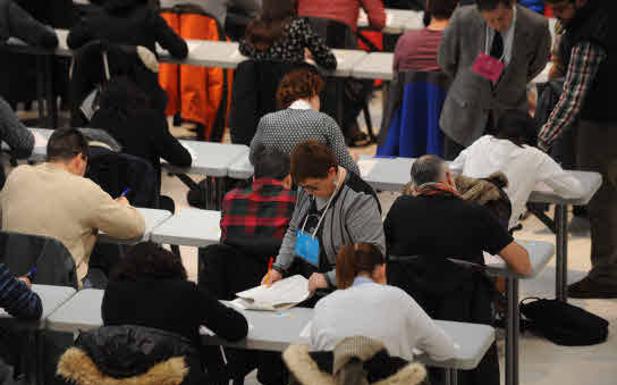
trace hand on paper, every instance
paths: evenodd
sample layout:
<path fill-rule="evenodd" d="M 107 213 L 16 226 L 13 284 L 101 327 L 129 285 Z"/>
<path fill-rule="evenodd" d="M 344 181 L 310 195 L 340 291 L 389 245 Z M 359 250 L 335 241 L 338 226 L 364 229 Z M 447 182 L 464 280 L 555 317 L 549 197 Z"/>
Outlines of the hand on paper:
<path fill-rule="evenodd" d="M 274 269 L 271 269 L 262 279 L 261 284 L 269 286 L 274 283 L 282 279 L 283 278 L 282 274 L 278 271 Z"/>
<path fill-rule="evenodd" d="M 313 293 L 318 289 L 324 289 L 328 287 L 328 283 L 326 279 L 324 274 L 316 273 L 314 273 L 310 276 L 309 281 L 309 290 L 312 294 Z"/>
<path fill-rule="evenodd" d="M 33 287 L 32 286 L 32 283 L 29 277 L 27 276 L 21 276 L 23 277 L 18 277 L 17 279 L 22 282 L 29 288 Z"/>

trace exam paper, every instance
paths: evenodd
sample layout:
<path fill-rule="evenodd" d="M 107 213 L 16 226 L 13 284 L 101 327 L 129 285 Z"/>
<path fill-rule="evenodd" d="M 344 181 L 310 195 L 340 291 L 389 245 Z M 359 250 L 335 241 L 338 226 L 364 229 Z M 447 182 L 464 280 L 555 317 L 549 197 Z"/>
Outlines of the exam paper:
<path fill-rule="evenodd" d="M 307 299 L 310 295 L 308 288 L 308 280 L 299 274 L 294 276 L 278 281 L 270 286 L 263 285 L 235 294 L 239 298 L 233 301 L 232 304 L 241 308 L 252 310 L 261 310 L 276 311 L 290 308 Z"/>

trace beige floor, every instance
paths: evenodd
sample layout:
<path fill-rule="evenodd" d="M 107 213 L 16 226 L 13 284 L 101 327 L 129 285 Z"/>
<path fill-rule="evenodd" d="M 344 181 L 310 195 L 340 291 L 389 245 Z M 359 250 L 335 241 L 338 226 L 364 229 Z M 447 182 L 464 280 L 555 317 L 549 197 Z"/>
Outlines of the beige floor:
<path fill-rule="evenodd" d="M 617 385 L 617 309 L 617 300 L 571 300 L 572 304 L 580 306 L 605 318 L 611 322 L 609 340 L 604 344 L 588 347 L 561 347 L 527 333 L 522 336 L 520 347 L 520 381 L 522 385 Z M 569 283 L 584 276 L 589 267 L 590 242 L 589 235 L 570 236 L 569 249 Z M 554 293 L 555 271 L 554 260 L 542 274 L 535 279 L 521 282 L 521 298 L 528 296 L 552 297 Z M 554 241 L 554 237 L 534 216 L 523 221 L 524 229 L 516 236 L 521 239 Z M 162 190 L 172 196 L 179 206 L 186 206 L 186 188 L 176 178 L 164 177 Z M 191 278 L 196 278 L 196 250 L 182 247 L 183 260 Z M 378 96 L 371 104 L 374 126 L 379 126 L 381 100 Z M 396 196 L 395 193 L 381 193 L 380 198 L 386 213 Z M 500 332 L 499 345 L 503 376 L 503 355 L 504 349 L 503 338 Z M 375 147 L 371 147 L 352 151 L 356 153 L 374 153 Z M 246 381 L 247 385 L 258 384 L 253 373 Z M 176 133 L 183 136 L 188 133 L 184 131 Z"/>

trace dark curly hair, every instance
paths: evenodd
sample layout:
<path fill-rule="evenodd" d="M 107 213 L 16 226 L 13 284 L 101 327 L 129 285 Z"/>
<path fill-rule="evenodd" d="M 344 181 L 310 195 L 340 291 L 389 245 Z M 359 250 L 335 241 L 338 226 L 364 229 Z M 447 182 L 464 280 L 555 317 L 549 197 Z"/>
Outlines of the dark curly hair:
<path fill-rule="evenodd" d="M 112 273 L 111 279 L 117 281 L 134 281 L 141 278 L 172 279 L 187 280 L 187 274 L 180 257 L 163 248 L 159 245 L 151 242 L 144 242 L 138 244 L 131 248 Z"/>
<path fill-rule="evenodd" d="M 304 67 L 292 70 L 285 75 L 280 82 L 277 90 L 276 97 L 278 107 L 282 109 L 286 108 L 298 99 L 305 98 L 309 98 L 320 94 L 324 86 L 324 80 L 315 68 L 311 66 L 304 66 Z"/>

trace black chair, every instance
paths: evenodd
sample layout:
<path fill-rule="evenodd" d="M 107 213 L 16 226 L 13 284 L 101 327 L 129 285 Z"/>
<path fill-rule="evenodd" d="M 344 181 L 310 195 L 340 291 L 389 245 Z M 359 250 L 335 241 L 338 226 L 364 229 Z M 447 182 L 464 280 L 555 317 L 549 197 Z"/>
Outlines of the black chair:
<path fill-rule="evenodd" d="M 11 272 L 18 276 L 23 276 L 36 267 L 37 272 L 34 276 L 33 283 L 50 285 L 78 287 L 75 262 L 70 253 L 60 241 L 49 237 L 2 231 L 0 231 L 0 262 L 4 263 Z"/>

